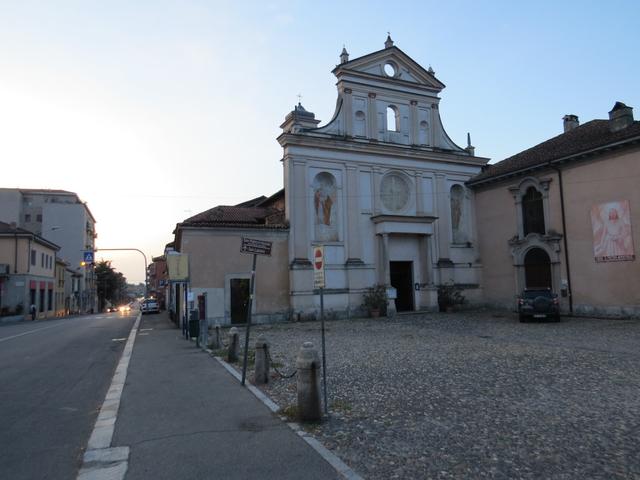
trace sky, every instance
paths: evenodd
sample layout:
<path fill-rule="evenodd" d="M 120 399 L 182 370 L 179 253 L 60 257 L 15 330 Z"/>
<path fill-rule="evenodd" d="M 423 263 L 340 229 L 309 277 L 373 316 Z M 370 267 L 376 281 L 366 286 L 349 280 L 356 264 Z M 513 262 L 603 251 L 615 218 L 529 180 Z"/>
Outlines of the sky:
<path fill-rule="evenodd" d="M 97 219 L 97 248 L 140 248 L 150 257 L 162 254 L 177 222 L 218 205 L 231 205 L 282 189 L 282 151 L 276 140 L 285 116 L 299 100 L 324 123 L 332 117 L 336 99 L 335 77 L 331 74 L 344 44 L 352 59 L 382 49 L 388 31 L 397 46 L 425 68 L 431 67 L 446 87 L 441 94 L 440 112 L 446 132 L 457 144 L 465 146 L 468 131 L 477 154 L 498 161 L 561 133 L 564 114 L 577 114 L 582 122 L 606 117 L 617 100 L 636 108 L 635 119 L 640 118 L 640 3 L 636 1 L 414 1 L 150 1 L 0 1 L 0 187 L 67 189 L 78 193 Z M 132 282 L 144 281 L 144 266 L 140 254 L 97 252 L 97 259 L 107 259 Z"/>

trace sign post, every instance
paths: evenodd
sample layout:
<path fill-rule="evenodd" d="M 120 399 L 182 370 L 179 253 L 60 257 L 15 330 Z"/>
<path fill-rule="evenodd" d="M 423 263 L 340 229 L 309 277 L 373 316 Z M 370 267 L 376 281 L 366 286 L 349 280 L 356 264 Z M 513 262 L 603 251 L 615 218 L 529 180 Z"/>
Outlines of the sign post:
<path fill-rule="evenodd" d="M 241 249 L 241 253 L 253 254 L 253 259 L 250 284 L 250 293 L 247 314 L 247 324 L 245 338 L 244 358 L 241 385 L 245 385 L 248 356 L 250 330 L 251 324 L 251 317 L 252 305 L 255 292 L 255 279 L 257 255 L 271 256 L 272 242 L 242 237 Z"/>
<path fill-rule="evenodd" d="M 320 292 L 320 307 L 321 327 L 322 349 L 323 381 L 323 386 L 324 408 L 325 414 L 328 414 L 327 395 L 326 364 L 325 333 L 324 304 L 325 271 L 324 250 L 324 246 L 313 246 L 314 288 L 319 288 Z"/>

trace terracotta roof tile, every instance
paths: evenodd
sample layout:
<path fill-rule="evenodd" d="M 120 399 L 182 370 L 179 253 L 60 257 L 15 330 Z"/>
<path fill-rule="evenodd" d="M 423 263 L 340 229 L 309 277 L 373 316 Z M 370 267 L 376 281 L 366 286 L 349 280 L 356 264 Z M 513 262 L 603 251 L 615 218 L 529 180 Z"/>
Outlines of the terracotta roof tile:
<path fill-rule="evenodd" d="M 488 166 L 488 168 L 470 180 L 468 184 L 473 185 L 507 174 L 526 169 L 544 165 L 547 162 L 588 152 L 591 150 L 624 141 L 640 136 L 640 122 L 636 121 L 626 128 L 616 132 L 610 132 L 608 120 L 593 120 L 499 162 Z"/>

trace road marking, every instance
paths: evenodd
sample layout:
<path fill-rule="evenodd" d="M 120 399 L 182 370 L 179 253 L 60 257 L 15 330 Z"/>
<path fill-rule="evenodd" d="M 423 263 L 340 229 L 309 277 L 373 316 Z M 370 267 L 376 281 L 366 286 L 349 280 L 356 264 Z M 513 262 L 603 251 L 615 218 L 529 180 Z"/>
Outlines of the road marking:
<path fill-rule="evenodd" d="M 111 447 L 116 422 L 122 394 L 141 316 L 139 313 L 131 330 L 115 372 L 110 386 L 95 423 L 93 431 L 89 439 L 83 459 L 83 463 L 76 480 L 123 480 L 128 467 L 129 447 Z"/>
<path fill-rule="evenodd" d="M 146 328 L 142 329 L 139 329 L 140 332 L 149 331 L 153 330 L 153 328 Z"/>
<path fill-rule="evenodd" d="M 62 324 L 60 323 L 57 324 L 32 330 L 8 337 L 0 338 L 0 342 L 8 341 L 8 340 L 16 338 L 33 333 L 53 328 L 58 326 Z"/>
<path fill-rule="evenodd" d="M 117 342 L 124 341 L 128 339 L 125 337 L 121 338 L 112 338 L 112 341 Z"/>

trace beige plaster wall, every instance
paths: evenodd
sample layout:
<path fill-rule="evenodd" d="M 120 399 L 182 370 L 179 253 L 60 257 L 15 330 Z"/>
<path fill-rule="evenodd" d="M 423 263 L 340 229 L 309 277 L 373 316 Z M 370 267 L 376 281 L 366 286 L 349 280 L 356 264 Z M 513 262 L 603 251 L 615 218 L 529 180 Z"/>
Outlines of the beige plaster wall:
<path fill-rule="evenodd" d="M 225 274 L 249 274 L 251 271 L 253 255 L 240 253 L 241 235 L 236 231 L 226 232 L 219 230 L 203 230 L 184 230 L 182 234 L 181 252 L 190 254 L 191 284 L 192 288 L 225 288 Z M 266 314 L 286 311 L 289 307 L 289 274 L 287 262 L 288 254 L 288 239 L 287 232 L 260 230 L 244 232 L 246 237 L 273 242 L 271 257 L 258 255 L 256 273 L 256 289 L 255 314 Z"/>
<path fill-rule="evenodd" d="M 609 154 L 606 160 L 591 161 L 562 170 L 565 189 L 565 206 L 570 258 L 570 263 L 574 306 L 598 306 L 613 307 L 634 305 L 640 309 L 640 262 L 638 258 L 640 245 L 640 149 L 633 152 Z M 632 261 L 614 262 L 595 262 L 593 250 L 593 237 L 590 213 L 591 207 L 596 204 L 627 199 L 630 204 L 632 231 L 636 259 Z"/>
<path fill-rule="evenodd" d="M 23 274 L 30 273 L 36 275 L 49 276 L 54 277 L 54 269 L 42 268 L 40 262 L 40 256 L 42 252 L 55 257 L 55 251 L 34 242 L 29 242 L 28 238 L 18 238 L 17 274 Z M 0 238 L 0 263 L 10 265 L 10 274 L 14 274 L 15 254 L 15 238 L 11 237 Z M 36 250 L 36 265 L 29 267 L 30 255 L 29 244 L 32 249 Z"/>

